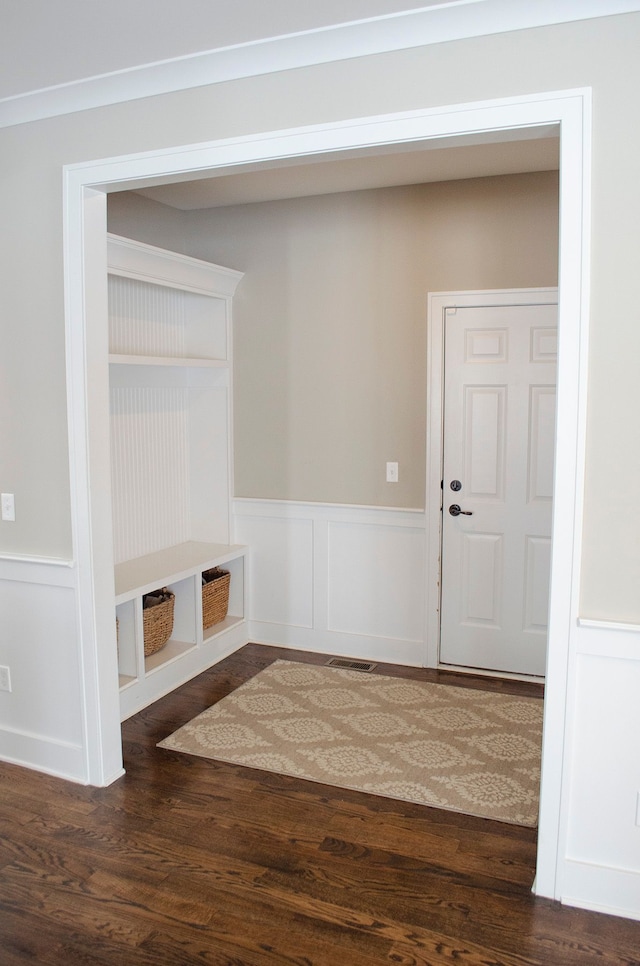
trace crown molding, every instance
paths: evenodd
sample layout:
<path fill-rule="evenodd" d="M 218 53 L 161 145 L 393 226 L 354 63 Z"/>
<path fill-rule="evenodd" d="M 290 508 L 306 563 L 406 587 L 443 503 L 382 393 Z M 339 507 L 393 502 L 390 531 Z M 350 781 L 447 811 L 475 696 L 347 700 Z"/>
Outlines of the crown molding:
<path fill-rule="evenodd" d="M 202 52 L 183 57 L 133 67 L 0 99 L 0 128 L 142 98 L 255 76 L 370 55 L 498 33 L 640 11 L 640 0 L 456 0 L 452 3 L 421 8 Z"/>

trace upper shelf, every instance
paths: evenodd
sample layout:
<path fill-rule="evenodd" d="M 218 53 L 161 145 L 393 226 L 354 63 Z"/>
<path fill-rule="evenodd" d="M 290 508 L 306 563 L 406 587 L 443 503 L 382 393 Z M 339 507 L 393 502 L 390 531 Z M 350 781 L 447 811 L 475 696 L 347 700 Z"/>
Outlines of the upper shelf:
<path fill-rule="evenodd" d="M 188 357 L 171 357 L 144 355 L 111 353 L 109 357 L 109 363 L 115 365 L 132 365 L 195 368 L 227 368 L 229 363 L 225 360 Z"/>
<path fill-rule="evenodd" d="M 230 326 L 231 298 L 243 273 L 217 265 L 109 234 L 108 242 L 109 342 L 111 363 L 120 366 L 143 366 L 197 368 L 222 368 L 230 363 Z"/>

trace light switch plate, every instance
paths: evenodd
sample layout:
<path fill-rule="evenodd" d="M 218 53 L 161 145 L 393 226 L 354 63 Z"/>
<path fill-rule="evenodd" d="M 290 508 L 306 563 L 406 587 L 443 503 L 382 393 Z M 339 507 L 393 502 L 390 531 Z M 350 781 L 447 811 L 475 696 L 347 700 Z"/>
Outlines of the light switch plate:
<path fill-rule="evenodd" d="M 11 522 L 15 521 L 15 509 L 14 494 L 10 493 L 3 493 L 0 495 L 1 505 L 1 516 L 3 521 Z"/>

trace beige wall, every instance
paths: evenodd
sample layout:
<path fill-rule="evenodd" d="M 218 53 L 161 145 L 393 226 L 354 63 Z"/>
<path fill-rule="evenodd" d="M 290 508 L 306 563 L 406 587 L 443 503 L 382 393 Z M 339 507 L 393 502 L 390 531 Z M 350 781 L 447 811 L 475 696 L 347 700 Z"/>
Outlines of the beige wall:
<path fill-rule="evenodd" d="M 636 260 L 640 244 L 640 189 L 637 176 L 640 134 L 632 108 L 634 91 L 640 89 L 640 15 L 630 15 L 505 34 L 341 62 L 156 97 L 4 130 L 0 136 L 3 177 L 0 189 L 3 229 L 0 253 L 0 287 L 3 297 L 0 381 L 4 418 L 0 424 L 1 486 L 16 493 L 17 523 L 0 525 L 0 546 L 4 552 L 66 556 L 71 553 L 64 353 L 62 250 L 62 164 L 185 143 L 383 113 L 585 86 L 593 87 L 593 244 L 591 278 L 591 331 L 586 501 L 582 583 L 583 615 L 640 622 L 640 507 L 640 463 L 637 422 L 640 393 L 637 371 L 640 343 L 640 322 L 635 293 Z M 468 284 L 455 278 L 455 287 Z"/>
<path fill-rule="evenodd" d="M 177 209 L 154 201 L 132 191 L 114 193 L 108 196 L 108 206 L 107 223 L 108 231 L 145 243 L 181 253 L 185 253 L 185 227 L 186 213 Z"/>
<path fill-rule="evenodd" d="M 558 193 L 555 172 L 346 193 L 193 212 L 172 212 L 179 232 L 182 227 L 187 252 L 246 272 L 235 301 L 235 489 L 238 496 L 368 505 L 423 507 L 425 496 L 426 323 L 428 291 L 556 285 L 557 276 Z M 140 196 L 130 196 L 111 205 L 110 228 L 166 239 L 158 205 L 150 205 L 147 220 Z M 400 463 L 400 482 L 395 486 L 384 481 L 386 460 Z"/>

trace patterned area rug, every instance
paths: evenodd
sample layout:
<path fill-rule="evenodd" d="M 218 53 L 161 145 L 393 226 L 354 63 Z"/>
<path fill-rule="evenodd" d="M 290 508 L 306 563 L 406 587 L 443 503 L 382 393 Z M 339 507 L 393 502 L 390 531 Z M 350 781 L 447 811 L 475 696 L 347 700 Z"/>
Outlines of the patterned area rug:
<path fill-rule="evenodd" d="M 543 700 L 312 665 L 278 660 L 160 743 L 160 747 L 425 805 L 454 810 L 504 822 L 533 826 L 537 824 Z"/>

